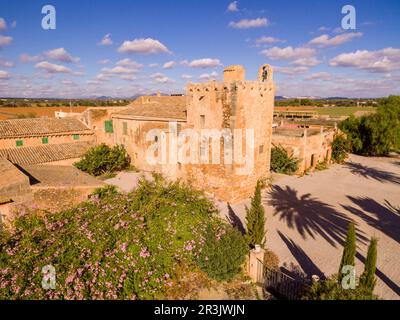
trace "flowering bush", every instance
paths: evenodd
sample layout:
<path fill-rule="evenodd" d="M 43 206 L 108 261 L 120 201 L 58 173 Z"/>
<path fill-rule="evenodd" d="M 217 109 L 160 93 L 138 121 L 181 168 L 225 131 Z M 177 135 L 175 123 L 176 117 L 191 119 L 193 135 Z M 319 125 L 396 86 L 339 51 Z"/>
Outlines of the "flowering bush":
<path fill-rule="evenodd" d="M 182 265 L 196 269 L 202 256 L 204 242 L 216 228 L 220 229 L 223 224 L 215 215 L 216 211 L 212 203 L 199 192 L 178 183 L 168 183 L 158 176 L 151 182 L 142 179 L 137 190 L 128 194 L 117 193 L 113 190 L 97 191 L 85 202 L 73 209 L 52 214 L 37 210 L 19 212 L 12 225 L 0 233 L 0 299 L 153 299 L 166 298 L 165 293 L 175 284 L 177 266 Z M 54 266 L 56 273 L 56 288 L 47 290 L 42 288 L 43 273 L 42 268 L 49 265 Z M 226 226 L 222 229 L 229 233 L 230 227 Z"/>

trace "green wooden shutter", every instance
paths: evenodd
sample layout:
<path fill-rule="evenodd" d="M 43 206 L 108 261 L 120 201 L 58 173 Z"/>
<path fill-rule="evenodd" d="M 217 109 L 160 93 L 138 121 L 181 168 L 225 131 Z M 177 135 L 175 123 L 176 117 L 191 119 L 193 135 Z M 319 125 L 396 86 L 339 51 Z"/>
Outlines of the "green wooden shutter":
<path fill-rule="evenodd" d="M 73 140 L 79 140 L 80 136 L 77 134 L 73 134 Z"/>
<path fill-rule="evenodd" d="M 105 128 L 105 132 L 108 133 L 113 133 L 113 121 L 111 120 L 106 120 L 104 123 Z"/>
<path fill-rule="evenodd" d="M 42 137 L 42 144 L 48 144 L 48 137 Z"/>
<path fill-rule="evenodd" d="M 19 147 L 23 146 L 23 140 L 16 140 L 16 146 Z"/>

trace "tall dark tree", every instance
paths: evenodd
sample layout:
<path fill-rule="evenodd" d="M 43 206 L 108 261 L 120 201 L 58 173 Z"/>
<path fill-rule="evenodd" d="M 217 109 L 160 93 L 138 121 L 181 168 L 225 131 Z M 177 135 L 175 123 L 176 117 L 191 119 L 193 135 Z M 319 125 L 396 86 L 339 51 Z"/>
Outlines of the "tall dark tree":
<path fill-rule="evenodd" d="M 265 211 L 262 202 L 261 192 L 262 186 L 262 182 L 258 181 L 255 189 L 255 193 L 251 200 L 251 205 L 250 210 L 246 205 L 246 238 L 248 243 L 251 248 L 254 248 L 256 244 L 264 248 L 265 242 Z"/>
<path fill-rule="evenodd" d="M 376 281 L 375 273 L 376 269 L 377 255 L 377 244 L 378 240 L 376 238 L 372 238 L 369 246 L 366 260 L 364 268 L 364 271 L 360 278 L 360 286 L 364 287 L 367 291 L 368 292 L 372 294 L 373 291 L 375 287 Z"/>
<path fill-rule="evenodd" d="M 342 268 L 345 266 L 355 266 L 356 243 L 356 238 L 355 225 L 352 221 L 349 226 L 347 235 L 345 243 L 342 257 L 339 269 L 339 277 L 338 275 L 339 282 L 341 282 L 343 277 Z"/>

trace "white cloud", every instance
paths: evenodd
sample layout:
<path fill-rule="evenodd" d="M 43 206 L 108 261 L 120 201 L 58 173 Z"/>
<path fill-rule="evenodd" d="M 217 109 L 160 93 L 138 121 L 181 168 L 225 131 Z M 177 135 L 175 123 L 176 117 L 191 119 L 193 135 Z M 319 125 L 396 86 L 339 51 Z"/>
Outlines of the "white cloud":
<path fill-rule="evenodd" d="M 235 22 L 231 21 L 228 26 L 232 28 L 239 29 L 244 29 L 255 28 L 264 27 L 268 25 L 268 19 L 266 18 L 258 18 L 254 19 L 243 19 L 237 22 Z"/>
<path fill-rule="evenodd" d="M 154 82 L 162 84 L 170 83 L 174 83 L 175 82 L 174 80 L 167 77 L 163 74 L 161 73 L 157 73 L 150 76 L 154 79 Z"/>
<path fill-rule="evenodd" d="M 3 59 L 0 58 L 0 66 L 8 68 L 12 68 L 15 67 L 15 63 L 14 62 Z"/>
<path fill-rule="evenodd" d="M 12 28 L 16 28 L 17 24 L 17 21 L 14 20 L 11 24 L 11 26 Z"/>
<path fill-rule="evenodd" d="M 332 79 L 332 75 L 330 73 L 326 72 L 317 72 L 319 73 L 314 73 L 309 75 L 306 77 L 304 78 L 307 80 L 321 80 L 328 81 Z"/>
<path fill-rule="evenodd" d="M 62 80 L 61 83 L 66 86 L 77 86 L 78 84 L 76 82 L 69 80 Z"/>
<path fill-rule="evenodd" d="M 111 38 L 111 34 L 109 33 L 105 35 L 100 42 L 97 43 L 98 46 L 105 46 L 112 45 L 113 43 L 112 39 Z"/>
<path fill-rule="evenodd" d="M 214 80 L 218 77 L 218 73 L 214 71 L 210 73 L 211 74 L 207 73 L 201 74 L 199 77 L 199 79 L 208 81 L 213 80 Z"/>
<path fill-rule="evenodd" d="M 334 29 L 333 32 L 333 33 L 338 34 L 340 34 L 346 32 L 346 30 L 340 27 L 338 27 Z"/>
<path fill-rule="evenodd" d="M 0 70 L 0 80 L 6 80 L 10 78 L 10 74 L 8 72 Z"/>
<path fill-rule="evenodd" d="M 135 39 L 131 41 L 124 41 L 122 45 L 119 47 L 118 51 L 122 53 L 130 53 L 149 54 L 170 53 L 170 52 L 166 46 L 159 41 L 151 38 L 143 39 Z"/>
<path fill-rule="evenodd" d="M 106 81 L 110 80 L 108 78 L 109 75 L 108 75 L 101 73 L 96 76 L 95 81 Z"/>
<path fill-rule="evenodd" d="M 330 28 L 323 26 L 322 26 L 317 29 L 319 30 L 317 31 L 322 32 L 330 30 Z"/>
<path fill-rule="evenodd" d="M 235 12 L 239 11 L 238 8 L 238 1 L 235 1 L 231 2 L 228 6 L 227 11 L 230 12 Z"/>
<path fill-rule="evenodd" d="M 174 61 L 170 61 L 165 63 L 164 62 L 163 69 L 171 69 L 175 66 L 176 62 Z"/>
<path fill-rule="evenodd" d="M 193 60 L 190 62 L 186 60 L 182 61 L 181 64 L 191 67 L 196 68 L 207 68 L 216 67 L 221 65 L 221 63 L 219 59 L 204 58 L 202 59 Z"/>
<path fill-rule="evenodd" d="M 68 68 L 64 66 L 50 63 L 46 61 L 44 61 L 37 63 L 35 66 L 36 68 L 45 70 L 46 71 L 51 74 L 58 73 L 71 73 L 72 71 Z"/>
<path fill-rule="evenodd" d="M 130 68 L 128 69 L 132 69 L 136 71 L 141 68 L 143 67 L 143 65 L 139 63 L 128 58 L 120 60 L 116 63 L 116 66 L 120 66 Z"/>
<path fill-rule="evenodd" d="M 293 65 L 299 66 L 314 67 L 320 64 L 322 62 L 320 61 L 314 57 L 310 57 L 308 58 L 301 58 L 296 60 L 291 63 Z"/>
<path fill-rule="evenodd" d="M 387 73 L 391 71 L 400 69 L 400 49 L 392 48 L 386 48 L 378 51 L 358 50 L 356 52 L 344 53 L 337 56 L 330 60 L 330 66 L 337 67 L 349 67 L 368 71 L 372 72 L 383 73 Z"/>
<path fill-rule="evenodd" d="M 188 80 L 193 78 L 193 76 L 186 74 L 182 74 L 181 77 L 183 79 Z"/>
<path fill-rule="evenodd" d="M 31 56 L 27 54 L 21 54 L 20 57 L 20 61 L 24 63 L 35 62 L 39 62 L 37 61 L 41 60 L 41 57 L 39 56 Z"/>
<path fill-rule="evenodd" d="M 311 45 L 316 45 L 322 47 L 336 46 L 350 41 L 355 38 L 362 37 L 364 33 L 358 32 L 354 32 L 352 33 L 347 33 L 341 34 L 331 38 L 326 34 L 324 34 L 311 40 L 309 43 Z"/>
<path fill-rule="evenodd" d="M 45 52 L 45 55 L 49 58 L 57 61 L 69 63 L 78 63 L 80 60 L 80 58 L 71 56 L 64 48 L 58 48 Z"/>
<path fill-rule="evenodd" d="M 262 36 L 256 40 L 256 44 L 268 44 L 279 43 L 283 43 L 287 41 L 285 40 L 268 36 Z"/>
<path fill-rule="evenodd" d="M 305 73 L 308 71 L 308 67 L 303 66 L 291 67 L 283 67 L 275 66 L 274 69 L 275 72 L 290 75 L 304 74 Z"/>
<path fill-rule="evenodd" d="M 160 65 L 157 63 L 152 63 L 148 65 L 148 67 L 153 68 L 157 67 Z"/>
<path fill-rule="evenodd" d="M 126 81 L 131 81 L 136 80 L 136 77 L 133 75 L 122 75 L 120 78 Z"/>
<path fill-rule="evenodd" d="M 0 49 L 8 45 L 12 42 L 13 38 L 9 36 L 6 36 L 0 35 Z"/>
<path fill-rule="evenodd" d="M 121 66 L 116 66 L 112 68 L 104 68 L 100 71 L 105 74 L 112 75 L 129 74 L 132 74 L 137 72 L 137 69 L 134 69 Z"/>
<path fill-rule="evenodd" d="M 5 19 L 1 17 L 0 18 L 0 31 L 3 31 L 7 29 L 7 25 Z"/>
<path fill-rule="evenodd" d="M 104 64 L 102 65 L 107 64 L 111 61 L 108 59 L 102 59 L 97 62 L 100 64 Z"/>
<path fill-rule="evenodd" d="M 294 48 L 290 46 L 283 48 L 275 47 L 268 49 L 262 51 L 261 53 L 265 56 L 273 60 L 289 60 L 294 59 L 309 58 L 313 57 L 316 53 L 315 49 L 311 48 L 300 47 Z"/>

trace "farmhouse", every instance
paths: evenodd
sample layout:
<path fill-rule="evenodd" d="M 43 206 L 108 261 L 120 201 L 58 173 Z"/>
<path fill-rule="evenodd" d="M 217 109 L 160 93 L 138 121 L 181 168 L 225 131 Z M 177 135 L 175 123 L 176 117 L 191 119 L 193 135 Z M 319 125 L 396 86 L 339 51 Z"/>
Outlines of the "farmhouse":
<path fill-rule="evenodd" d="M 65 118 L 61 119 L 49 118 L 35 118 L 33 119 L 20 119 L 4 120 L 0 121 L 0 158 L 4 158 L 15 164 L 35 164 L 62 161 L 70 159 L 76 159 L 80 157 L 91 147 L 95 144 L 95 137 L 93 132 L 82 122 L 74 118 Z"/>
<path fill-rule="evenodd" d="M 84 112 L 81 119 L 93 130 L 100 130 L 97 141 L 112 144 L 124 144 L 135 166 L 140 169 L 160 172 L 171 178 L 178 178 L 188 181 L 220 199 L 235 202 L 245 199 L 253 193 L 257 180 L 268 177 L 272 134 L 272 124 L 275 88 L 273 81 L 273 69 L 267 64 L 260 68 L 257 80 L 249 81 L 245 79 L 245 70 L 242 66 L 236 65 L 225 68 L 223 82 L 188 83 L 185 96 L 145 96 L 138 99 L 124 110 L 115 111 L 90 109 Z M 182 161 L 177 154 L 180 150 L 177 142 L 183 132 L 189 132 L 187 140 L 196 136 L 199 140 L 191 144 L 187 153 L 193 155 L 190 161 Z M 155 161 L 149 161 L 149 150 L 154 150 Z M 215 156 L 218 161 L 209 160 Z"/>
<path fill-rule="evenodd" d="M 258 180 L 268 178 L 270 174 L 271 145 L 279 144 L 301 160 L 298 174 L 313 168 L 320 162 L 330 161 L 331 153 L 330 143 L 333 138 L 334 130 L 315 125 L 308 128 L 281 123 L 273 128 L 273 114 L 275 91 L 272 68 L 268 65 L 263 65 L 259 70 L 257 79 L 253 81 L 246 80 L 244 68 L 238 64 L 224 69 L 224 77 L 222 82 L 191 83 L 187 85 L 185 97 L 177 95 L 171 96 L 142 96 L 125 108 L 116 107 L 90 108 L 80 114 L 76 114 L 49 119 L 45 118 L 10 120 L 0 121 L 0 157 L 18 165 L 26 165 L 48 163 L 71 163 L 81 156 L 92 146 L 102 143 L 113 145 L 119 144 L 124 145 L 134 165 L 141 170 L 158 172 L 172 179 L 179 179 L 187 181 L 219 199 L 234 203 L 239 202 L 251 196 Z"/>

